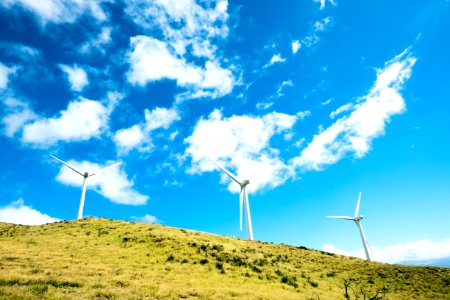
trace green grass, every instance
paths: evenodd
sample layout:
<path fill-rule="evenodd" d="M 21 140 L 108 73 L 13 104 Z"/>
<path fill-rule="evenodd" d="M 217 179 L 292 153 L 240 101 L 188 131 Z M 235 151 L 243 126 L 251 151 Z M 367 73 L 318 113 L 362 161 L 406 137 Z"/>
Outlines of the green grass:
<path fill-rule="evenodd" d="M 0 223 L 0 299 L 203 299 L 450 299 L 450 269 L 433 267 L 415 267 L 383 264 L 297 247 L 231 238 L 153 224 L 133 223 L 104 219 L 88 218 L 77 221 L 66 221 L 40 226 L 26 226 Z"/>

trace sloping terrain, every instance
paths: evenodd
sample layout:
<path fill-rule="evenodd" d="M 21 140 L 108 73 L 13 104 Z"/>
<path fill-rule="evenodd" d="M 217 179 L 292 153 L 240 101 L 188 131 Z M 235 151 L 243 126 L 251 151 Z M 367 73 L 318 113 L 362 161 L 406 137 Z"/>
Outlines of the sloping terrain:
<path fill-rule="evenodd" d="M 117 221 L 100 218 L 88 218 L 77 221 L 66 221 L 39 226 L 28 226 L 0 223 L 0 299 L 40 299 L 44 298 L 83 299 L 309 299 L 391 299 L 450 299 L 450 269 L 431 267 L 411 267 L 368 262 L 360 259 L 330 254 L 305 248 L 251 241 L 150 224 Z"/>

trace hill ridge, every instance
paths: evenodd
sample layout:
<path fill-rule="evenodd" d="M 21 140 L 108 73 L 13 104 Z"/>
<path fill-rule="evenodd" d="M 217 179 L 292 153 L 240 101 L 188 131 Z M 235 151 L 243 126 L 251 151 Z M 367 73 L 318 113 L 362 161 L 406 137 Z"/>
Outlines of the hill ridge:
<path fill-rule="evenodd" d="M 32 299 L 53 298 L 76 299 L 241 299 L 353 299 L 365 297 L 375 299 L 450 299 L 450 268 L 391 265 L 328 253 L 304 247 L 255 241 L 160 225 L 90 217 L 74 221 L 63 221 L 37 226 L 31 226 L 0 223 L 0 298 L 23 298 Z"/>

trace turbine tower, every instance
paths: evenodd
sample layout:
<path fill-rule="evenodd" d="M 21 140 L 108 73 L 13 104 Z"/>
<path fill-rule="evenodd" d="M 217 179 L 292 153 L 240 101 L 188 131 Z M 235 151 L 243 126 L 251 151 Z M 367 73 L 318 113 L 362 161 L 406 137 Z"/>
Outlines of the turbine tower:
<path fill-rule="evenodd" d="M 362 227 L 360 223 L 363 218 L 363 216 L 358 216 L 359 211 L 361 195 L 361 192 L 360 192 L 355 212 L 354 217 L 344 216 L 326 216 L 329 218 L 334 218 L 348 220 L 354 221 L 357 226 L 359 230 L 362 241 L 366 256 L 367 260 L 370 261 L 370 258 L 367 245 L 368 244 L 363 231 Z"/>
<path fill-rule="evenodd" d="M 67 167 L 83 177 L 82 193 L 81 194 L 79 207 L 77 219 L 81 219 L 82 218 L 84 205 L 85 196 L 87 181 L 88 178 L 103 172 L 113 167 L 118 166 L 123 163 L 122 162 L 116 163 L 92 173 L 86 172 L 82 172 L 69 165 L 69 164 L 52 155 L 50 155 L 52 158 L 58 161 Z"/>
<path fill-rule="evenodd" d="M 245 210 L 246 220 L 246 224 L 248 236 L 249 240 L 253 240 L 252 222 L 251 221 L 250 208 L 248 199 L 248 195 L 246 191 L 246 186 L 251 182 L 248 180 L 239 181 L 231 172 L 222 167 L 212 160 L 208 158 L 213 164 L 221 170 L 240 186 L 240 229 L 242 232 L 243 210 L 243 206 Z"/>

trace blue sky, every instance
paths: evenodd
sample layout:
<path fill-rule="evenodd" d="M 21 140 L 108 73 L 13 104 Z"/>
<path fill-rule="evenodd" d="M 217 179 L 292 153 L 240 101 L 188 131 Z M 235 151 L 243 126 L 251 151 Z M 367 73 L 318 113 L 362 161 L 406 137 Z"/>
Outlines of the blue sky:
<path fill-rule="evenodd" d="M 43 1 L 7 0 L 0 3 L 0 139 L 2 171 L 0 175 L 0 221 L 39 224 L 58 219 L 76 219 L 82 178 L 50 158 L 50 153 L 87 172 L 120 161 L 124 164 L 89 179 L 84 215 L 126 220 L 153 222 L 229 236 L 246 237 L 239 229 L 238 186 L 219 173 L 206 157 L 214 159 L 242 179 L 250 179 L 248 189 L 255 239 L 297 245 L 363 257 L 363 249 L 354 223 L 328 219 L 326 215 L 352 215 L 361 190 L 361 214 L 365 216 L 362 223 L 374 257 L 378 261 L 443 264 L 450 258 L 450 163 L 449 154 L 450 66 L 450 3 L 446 1 L 373 1 L 367 2 L 328 0 L 278 1 L 114 1 Z"/>

